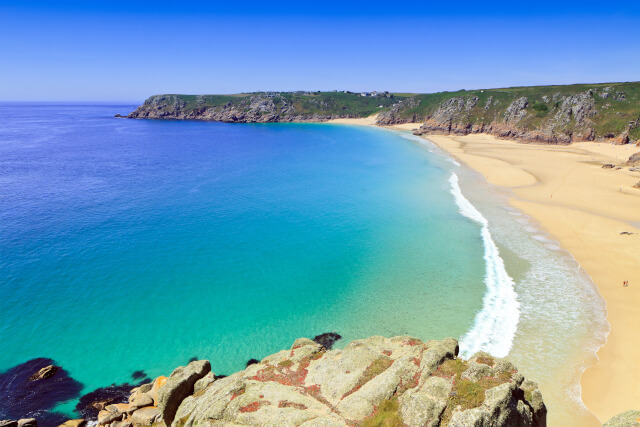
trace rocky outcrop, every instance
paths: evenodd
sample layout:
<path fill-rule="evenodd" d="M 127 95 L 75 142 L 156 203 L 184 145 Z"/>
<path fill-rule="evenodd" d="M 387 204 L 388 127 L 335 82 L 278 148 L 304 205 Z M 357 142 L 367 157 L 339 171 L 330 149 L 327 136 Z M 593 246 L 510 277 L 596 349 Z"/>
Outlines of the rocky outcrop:
<path fill-rule="evenodd" d="M 603 427 L 640 427 L 640 410 L 629 410 L 613 417 L 605 423 L 604 422 Z"/>
<path fill-rule="evenodd" d="M 319 104 L 303 110 L 297 103 L 293 103 L 284 96 L 274 95 L 255 94 L 253 95 L 245 96 L 218 106 L 191 106 L 187 108 L 187 104 L 179 95 L 163 95 L 153 96 L 146 100 L 144 104 L 128 115 L 127 118 L 144 119 L 200 120 L 233 123 L 261 123 L 284 122 L 320 122 L 340 118 L 359 118 L 359 114 L 349 111 L 333 114 L 330 105 Z M 312 99 L 310 102 L 321 102 Z"/>
<path fill-rule="evenodd" d="M 118 385 L 114 384 L 110 386 L 99 388 L 81 396 L 75 408 L 76 412 L 85 419 L 94 420 L 98 417 L 99 413 L 104 410 L 109 405 L 126 402 L 132 391 L 136 389 L 135 385 L 126 383 Z"/>
<path fill-rule="evenodd" d="M 179 367 L 174 370 L 162 388 L 158 392 L 157 402 L 163 418 L 167 425 L 171 425 L 179 405 L 182 400 L 193 393 L 195 383 L 209 373 L 211 369 L 209 361 L 202 360 L 191 362 L 185 367 Z"/>
<path fill-rule="evenodd" d="M 516 139 L 525 142 L 531 142 L 555 144 L 566 144 L 575 140 L 590 141 L 595 139 L 594 123 L 591 119 L 597 112 L 592 90 L 569 96 L 557 96 L 555 112 L 551 118 L 546 117 L 551 108 L 544 103 L 533 103 L 526 97 L 520 97 L 511 102 L 503 113 L 498 115 L 495 110 L 493 116 L 477 112 L 478 98 L 473 96 L 451 98 L 441 104 L 425 121 L 416 134 L 445 134 L 466 135 L 474 133 L 487 133 L 502 138 Z M 494 102 L 492 97 L 481 110 L 486 110 Z M 541 114 L 546 120 L 539 121 Z M 552 103 L 552 99 L 548 97 L 547 102 Z"/>
<path fill-rule="evenodd" d="M 175 427 L 241 425 L 284 426 L 375 426 L 379 425 L 478 426 L 546 426 L 546 409 L 536 384 L 524 378 L 510 362 L 479 352 L 467 361 L 458 358 L 458 342 L 453 339 L 423 342 L 415 338 L 402 336 L 391 338 L 375 337 L 351 342 L 343 350 L 328 350 L 313 340 L 302 338 L 295 341 L 291 348 L 269 356 L 228 377 L 216 377 L 208 368 L 206 361 L 192 362 L 187 366 L 176 369 L 166 381 L 155 380 L 152 385 L 141 386 L 133 391 L 128 404 L 110 405 L 100 415 L 99 426 L 130 427 L 156 424 Z M 144 397 L 159 383 L 157 407 Z M 167 408 L 176 408 L 175 413 Z"/>
<path fill-rule="evenodd" d="M 379 113 L 376 119 L 376 123 L 383 126 L 397 124 L 418 122 L 423 121 L 423 117 L 417 113 L 412 114 L 414 115 L 401 114 L 408 110 L 410 110 L 420 105 L 420 100 L 414 97 L 409 98 L 394 104 L 388 109 Z"/>
<path fill-rule="evenodd" d="M 626 163 L 627 166 L 640 166 L 640 152 L 637 153 L 633 154 L 629 157 L 629 158 Z"/>
<path fill-rule="evenodd" d="M 36 372 L 31 376 L 29 378 L 30 381 L 34 381 L 46 379 L 53 377 L 58 371 L 60 367 L 52 365 L 49 365 L 43 368 L 42 368 Z"/>

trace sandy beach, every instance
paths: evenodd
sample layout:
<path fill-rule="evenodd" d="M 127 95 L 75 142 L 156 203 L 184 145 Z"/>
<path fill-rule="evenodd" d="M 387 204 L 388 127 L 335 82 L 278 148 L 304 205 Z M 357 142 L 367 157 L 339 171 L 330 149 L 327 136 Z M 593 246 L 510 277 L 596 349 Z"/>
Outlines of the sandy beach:
<path fill-rule="evenodd" d="M 640 178 L 640 173 L 630 171 L 628 167 L 617 169 L 603 169 L 602 165 L 607 163 L 620 164 L 640 148 L 632 145 L 619 146 L 603 143 L 577 143 L 567 146 L 525 144 L 502 140 L 486 135 L 462 136 L 431 136 L 427 138 L 484 176 L 491 184 L 512 189 L 511 204 L 531 216 L 559 242 L 563 248 L 569 251 L 592 278 L 606 301 L 608 317 L 611 328 L 606 344 L 598 351 L 598 362 L 584 373 L 581 381 L 583 403 L 603 422 L 616 414 L 637 407 L 640 400 L 640 334 L 640 236 L 640 190 L 632 187 Z M 629 287 L 623 287 L 623 281 L 628 281 Z"/>

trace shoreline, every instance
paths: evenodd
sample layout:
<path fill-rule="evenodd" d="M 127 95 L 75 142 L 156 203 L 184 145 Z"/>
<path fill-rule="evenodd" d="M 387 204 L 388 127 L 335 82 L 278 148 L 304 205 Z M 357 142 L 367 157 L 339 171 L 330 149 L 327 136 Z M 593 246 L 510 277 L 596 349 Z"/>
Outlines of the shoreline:
<path fill-rule="evenodd" d="M 605 342 L 596 353 L 597 360 L 586 369 L 580 377 L 581 399 L 586 408 L 602 422 L 621 412 L 636 408 L 640 398 L 640 372 L 636 368 L 640 362 L 640 335 L 634 327 L 640 319 L 640 191 L 632 186 L 640 180 L 640 173 L 629 171 L 629 167 L 602 169 L 603 164 L 621 164 L 640 148 L 632 145 L 613 145 L 609 143 L 582 142 L 565 145 L 532 144 L 500 139 L 483 133 L 463 136 L 421 135 L 426 139 L 483 176 L 491 184 L 509 191 L 509 204 L 532 218 L 573 257 L 592 279 L 605 303 L 610 328 Z M 329 122 L 337 124 L 374 125 L 369 119 L 351 119 Z M 406 131 L 419 127 L 419 122 L 383 128 Z M 623 287 L 624 280 L 629 282 L 629 287 Z"/>
<path fill-rule="evenodd" d="M 638 319 L 640 275 L 640 227 L 636 226 L 640 214 L 640 190 L 632 188 L 640 175 L 627 169 L 602 169 L 604 163 L 620 163 L 625 154 L 631 155 L 635 151 L 629 147 L 594 143 L 576 143 L 566 146 L 533 145 L 501 140 L 485 135 L 465 136 L 431 136 L 425 137 L 481 174 L 492 184 L 511 190 L 510 204 L 534 219 L 571 254 L 592 279 L 605 301 L 610 330 L 605 343 L 597 352 L 597 362 L 585 370 L 580 379 L 583 404 L 602 422 L 621 412 L 634 408 L 640 400 L 640 373 L 635 368 L 640 362 L 640 356 L 637 352 L 640 337 L 634 327 Z M 629 287 L 622 286 L 624 280 L 629 280 Z M 632 235 L 621 235 L 629 231 Z"/>

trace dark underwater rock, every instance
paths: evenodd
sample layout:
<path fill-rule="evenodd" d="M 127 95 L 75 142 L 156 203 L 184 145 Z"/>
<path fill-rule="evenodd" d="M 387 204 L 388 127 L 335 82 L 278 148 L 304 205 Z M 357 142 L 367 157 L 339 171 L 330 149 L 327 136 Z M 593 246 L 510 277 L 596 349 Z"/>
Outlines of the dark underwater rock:
<path fill-rule="evenodd" d="M 82 396 L 76 406 L 75 411 L 83 418 L 89 420 L 97 420 L 99 412 L 109 405 L 119 403 L 127 403 L 132 389 L 138 386 L 137 385 L 125 383 L 119 385 L 113 384 L 106 387 L 99 388 Z"/>
<path fill-rule="evenodd" d="M 251 365 L 259 363 L 260 361 L 256 359 L 253 358 L 249 360 L 246 363 L 246 367 L 250 366 Z"/>
<path fill-rule="evenodd" d="M 81 383 L 71 378 L 63 368 L 59 368 L 44 380 L 31 380 L 35 373 L 54 365 L 54 361 L 47 358 L 36 358 L 14 367 L 0 375 L 0 418 L 17 419 L 36 418 L 40 427 L 58 426 L 68 419 L 64 414 L 49 411 L 60 403 L 79 397 L 82 387 Z M 52 373 L 51 369 L 46 371 Z"/>
<path fill-rule="evenodd" d="M 341 335 L 334 332 L 330 332 L 328 333 L 324 333 L 317 336 L 313 338 L 313 341 L 323 346 L 325 349 L 330 350 L 336 341 L 342 338 Z"/>
<path fill-rule="evenodd" d="M 146 373 L 142 370 L 136 370 L 138 371 L 134 371 L 131 375 L 132 379 L 137 380 L 141 380 L 147 378 L 147 377 Z"/>

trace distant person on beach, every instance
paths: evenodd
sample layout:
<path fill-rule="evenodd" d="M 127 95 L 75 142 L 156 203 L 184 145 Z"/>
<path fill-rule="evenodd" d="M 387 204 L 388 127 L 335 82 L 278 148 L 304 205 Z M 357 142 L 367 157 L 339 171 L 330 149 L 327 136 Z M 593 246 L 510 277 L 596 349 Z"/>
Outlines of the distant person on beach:
<path fill-rule="evenodd" d="M 628 280 L 625 280 L 623 283 L 623 287 L 628 287 Z"/>

